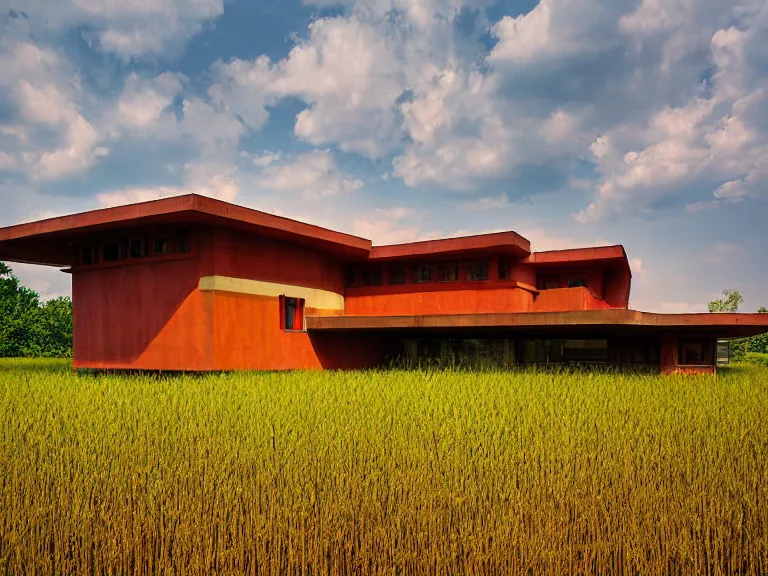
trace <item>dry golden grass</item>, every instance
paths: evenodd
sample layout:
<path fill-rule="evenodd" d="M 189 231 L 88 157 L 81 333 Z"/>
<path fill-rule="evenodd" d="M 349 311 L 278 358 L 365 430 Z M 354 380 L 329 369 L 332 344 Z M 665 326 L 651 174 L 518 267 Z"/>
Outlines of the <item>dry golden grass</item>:
<path fill-rule="evenodd" d="M 569 374 L 437 371 L 248 373 L 177 377 L 74 375 L 63 363 L 0 361 L 0 574 L 768 574 L 768 367 L 733 368 L 717 377 L 690 378 L 586 373 Z"/>

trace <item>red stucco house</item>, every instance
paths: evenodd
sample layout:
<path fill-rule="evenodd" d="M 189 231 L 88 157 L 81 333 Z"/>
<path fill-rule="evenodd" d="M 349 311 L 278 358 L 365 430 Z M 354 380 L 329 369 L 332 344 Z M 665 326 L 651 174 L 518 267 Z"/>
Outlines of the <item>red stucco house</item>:
<path fill-rule="evenodd" d="M 0 228 L 0 260 L 65 267 L 71 275 L 74 311 L 74 367 L 81 368 L 207 371 L 246 369 L 355 368 L 378 366 L 395 359 L 447 358 L 458 362 L 481 358 L 504 365 L 537 363 L 608 365 L 690 373 L 715 371 L 717 338 L 751 335 L 768 331 L 768 314 L 655 314 L 628 310 L 632 274 L 622 245 L 532 253 L 528 240 L 512 232 L 375 247 L 368 240 L 195 195 L 188 195 Z"/>

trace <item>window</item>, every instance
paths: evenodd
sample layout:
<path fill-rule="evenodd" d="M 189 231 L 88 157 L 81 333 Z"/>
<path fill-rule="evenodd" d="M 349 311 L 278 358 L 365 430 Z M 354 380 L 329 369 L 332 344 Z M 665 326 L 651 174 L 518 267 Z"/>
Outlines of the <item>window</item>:
<path fill-rule="evenodd" d="M 140 258 L 145 255 L 144 248 L 144 242 L 142 238 L 132 238 L 129 243 L 129 258 Z"/>
<path fill-rule="evenodd" d="M 80 264 L 84 266 L 91 265 L 95 263 L 94 256 L 94 252 L 93 247 L 89 246 L 82 246 L 80 254 Z"/>
<path fill-rule="evenodd" d="M 363 284 L 367 286 L 377 286 L 382 284 L 382 273 L 380 269 L 367 269 L 363 271 L 362 276 Z"/>
<path fill-rule="evenodd" d="M 468 272 L 467 279 L 471 281 L 483 281 L 488 280 L 488 262 L 477 262 L 475 263 L 471 263 L 468 267 Z"/>
<path fill-rule="evenodd" d="M 560 288 L 560 279 L 559 275 L 538 275 L 537 278 L 537 289 L 542 290 L 556 289 Z"/>
<path fill-rule="evenodd" d="M 458 280 L 458 265 L 454 263 L 449 264 L 445 264 L 437 266 L 437 282 L 454 282 Z"/>
<path fill-rule="evenodd" d="M 160 255 L 168 253 L 168 241 L 167 237 L 163 236 L 155 236 L 153 240 L 153 255 Z"/>
<path fill-rule="evenodd" d="M 175 231 L 176 248 L 177 252 L 182 253 L 186 253 L 190 251 L 190 230 L 186 228 L 180 228 Z"/>
<path fill-rule="evenodd" d="M 573 278 L 568 280 L 568 288 L 582 287 L 586 287 L 587 286 L 586 281 L 582 278 Z"/>
<path fill-rule="evenodd" d="M 564 340 L 564 353 L 566 361 L 576 363 L 608 363 L 608 344 L 606 339 L 574 340 Z"/>
<path fill-rule="evenodd" d="M 289 297 L 283 295 L 279 297 L 280 305 L 280 327 L 284 330 L 304 331 L 304 311 L 305 299 Z"/>
<path fill-rule="evenodd" d="M 712 343 L 700 340 L 692 340 L 688 341 L 681 341 L 679 353 L 679 365 L 709 365 L 713 364 L 713 348 Z"/>
<path fill-rule="evenodd" d="M 345 286 L 356 286 L 356 270 L 353 268 L 347 268 L 345 272 Z"/>
<path fill-rule="evenodd" d="M 389 276 L 388 280 L 389 284 L 406 284 L 406 271 L 404 267 L 398 266 L 390 268 L 389 272 Z"/>
<path fill-rule="evenodd" d="M 115 241 L 104 242 L 102 249 L 103 253 L 103 262 L 114 262 L 120 260 L 120 243 Z"/>
<path fill-rule="evenodd" d="M 498 266 L 498 278 L 501 280 L 508 280 L 509 278 L 510 266 L 509 262 L 499 259 Z"/>
<path fill-rule="evenodd" d="M 431 282 L 432 278 L 432 267 L 428 265 L 423 265 L 416 268 L 414 278 L 415 283 L 426 283 Z"/>

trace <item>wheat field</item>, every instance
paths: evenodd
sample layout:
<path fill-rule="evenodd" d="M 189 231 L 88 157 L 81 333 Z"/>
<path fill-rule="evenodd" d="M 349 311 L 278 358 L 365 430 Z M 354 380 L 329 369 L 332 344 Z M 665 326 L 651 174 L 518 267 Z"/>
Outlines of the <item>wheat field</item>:
<path fill-rule="evenodd" d="M 715 377 L 672 377 L 592 373 L 413 371 L 240 373 L 178 376 L 74 374 L 66 362 L 0 360 L 0 574 L 451 574 L 768 574 L 768 366 L 734 367 Z"/>

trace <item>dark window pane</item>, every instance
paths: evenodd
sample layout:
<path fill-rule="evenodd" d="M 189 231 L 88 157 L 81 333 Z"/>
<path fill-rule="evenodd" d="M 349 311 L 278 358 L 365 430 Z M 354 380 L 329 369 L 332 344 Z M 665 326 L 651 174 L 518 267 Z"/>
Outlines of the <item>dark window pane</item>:
<path fill-rule="evenodd" d="M 485 262 L 478 262 L 469 264 L 468 279 L 472 281 L 481 281 L 488 280 L 488 264 Z"/>
<path fill-rule="evenodd" d="M 374 269 L 370 271 L 370 285 L 377 286 L 382 284 L 382 271 L 378 269 Z"/>
<path fill-rule="evenodd" d="M 577 278 L 573 279 L 569 279 L 568 282 L 568 286 L 569 288 L 580 287 L 586 287 L 587 285 L 585 280 L 581 278 Z"/>
<path fill-rule="evenodd" d="M 120 247 L 119 243 L 115 242 L 108 242 L 103 244 L 103 262 L 112 262 L 120 260 Z"/>
<path fill-rule="evenodd" d="M 443 265 L 439 265 L 437 269 L 437 282 L 452 282 L 457 281 L 458 277 L 457 268 L 458 268 L 457 264 L 447 264 Z"/>
<path fill-rule="evenodd" d="M 143 244 L 142 239 L 138 238 L 134 238 L 130 240 L 129 254 L 131 258 L 139 258 L 144 255 Z"/>
<path fill-rule="evenodd" d="M 189 229 L 184 228 L 176 229 L 176 244 L 177 252 L 181 253 L 185 253 L 190 251 L 190 233 Z"/>
<path fill-rule="evenodd" d="M 706 363 L 704 352 L 704 346 L 702 342 L 682 342 L 680 346 L 680 357 L 679 362 L 683 365 L 693 365 Z"/>
<path fill-rule="evenodd" d="M 389 284 L 406 284 L 406 272 L 404 268 L 400 267 L 394 267 L 389 270 Z"/>
<path fill-rule="evenodd" d="M 565 360 L 569 362 L 584 363 L 603 363 L 608 361 L 608 344 L 606 339 L 591 339 L 587 340 L 564 340 L 564 350 Z"/>
<path fill-rule="evenodd" d="M 355 269 L 353 268 L 347 268 L 346 273 L 345 282 L 346 286 L 354 286 L 356 283 L 356 278 Z"/>
<path fill-rule="evenodd" d="M 88 246 L 81 247 L 81 265 L 89 265 L 93 264 L 93 251 L 92 247 Z"/>
<path fill-rule="evenodd" d="M 509 272 L 510 266 L 508 262 L 499 259 L 498 268 L 498 275 L 499 279 L 504 280 L 509 279 Z"/>
<path fill-rule="evenodd" d="M 537 278 L 537 288 L 540 290 L 556 289 L 560 288 L 560 279 L 558 275 L 538 275 Z"/>
<path fill-rule="evenodd" d="M 295 298 L 285 298 L 285 328 L 289 330 L 293 329 L 294 325 L 297 303 Z"/>
<path fill-rule="evenodd" d="M 421 266 L 416 269 L 415 278 L 415 282 L 420 283 L 426 283 L 431 282 L 432 278 L 432 270 L 431 266 Z"/>
<path fill-rule="evenodd" d="M 162 236 L 154 237 L 153 250 L 153 254 L 159 255 L 168 253 L 168 241 L 166 237 Z"/>

